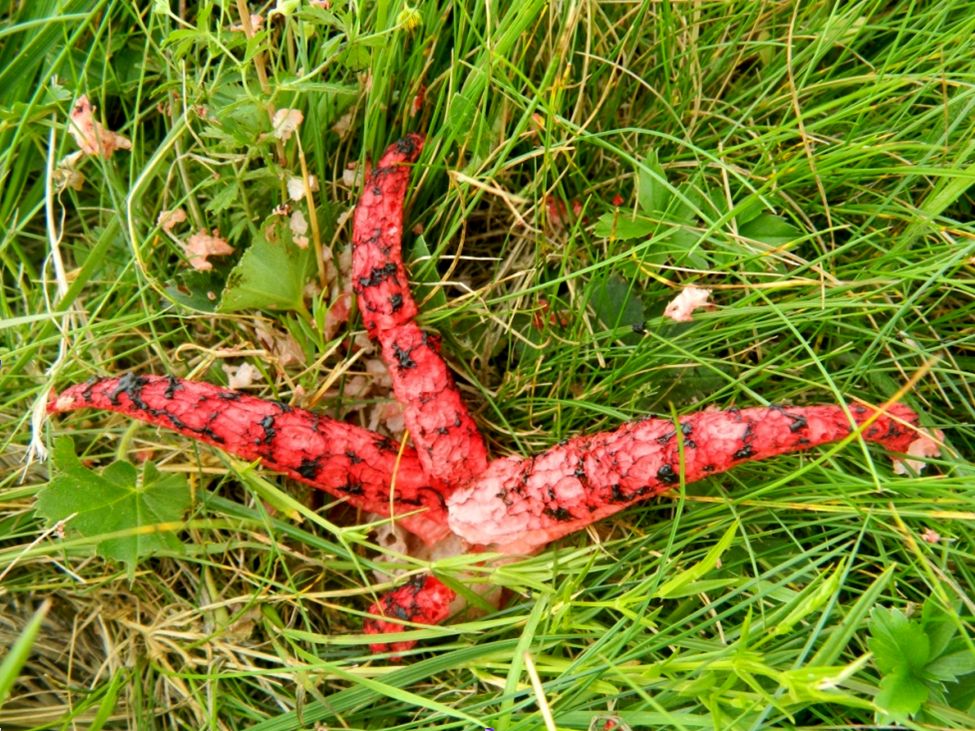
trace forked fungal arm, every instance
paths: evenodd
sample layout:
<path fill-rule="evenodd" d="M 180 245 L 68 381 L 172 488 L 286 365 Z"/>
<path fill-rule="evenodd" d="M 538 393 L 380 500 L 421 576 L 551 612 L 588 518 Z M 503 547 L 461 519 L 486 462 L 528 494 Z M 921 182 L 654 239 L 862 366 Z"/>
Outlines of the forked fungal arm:
<path fill-rule="evenodd" d="M 416 309 L 402 259 L 403 207 L 411 164 L 419 157 L 424 138 L 412 134 L 388 148 L 369 176 L 354 215 L 353 282 L 366 331 L 379 343 L 414 446 L 401 452 L 387 437 L 310 412 L 213 386 L 169 377 L 128 375 L 94 380 L 68 388 L 48 404 L 53 414 L 87 407 L 115 411 L 197 439 L 348 500 L 353 506 L 398 519 L 430 546 L 455 535 L 472 545 L 512 554 L 532 553 L 550 542 L 684 482 L 690 483 L 741 464 L 841 440 L 860 424 L 862 438 L 903 453 L 917 436 L 917 414 L 898 404 L 883 412 L 854 402 L 847 411 L 838 405 L 707 410 L 672 420 L 652 418 L 626 424 L 611 432 L 576 437 L 531 458 L 507 457 L 489 462 L 483 440 L 433 342 L 415 324 Z M 433 576 L 416 577 L 372 606 L 363 630 L 373 635 L 402 630 L 402 622 L 437 624 L 447 617 L 456 594 Z M 403 652 L 415 642 L 377 643 L 372 649 Z"/>

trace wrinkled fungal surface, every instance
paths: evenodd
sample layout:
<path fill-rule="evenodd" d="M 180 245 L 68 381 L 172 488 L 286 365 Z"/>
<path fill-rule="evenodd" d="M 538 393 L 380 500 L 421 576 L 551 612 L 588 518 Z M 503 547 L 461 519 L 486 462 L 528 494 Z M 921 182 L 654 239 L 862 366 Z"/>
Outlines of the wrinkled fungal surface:
<path fill-rule="evenodd" d="M 425 471 L 440 482 L 445 495 L 458 485 L 465 484 L 484 471 L 488 462 L 484 441 L 468 411 L 449 371 L 430 339 L 414 322 L 417 308 L 411 294 L 402 258 L 403 207 L 409 175 L 407 164 L 417 160 L 423 144 L 423 136 L 411 134 L 388 148 L 371 172 L 355 212 L 353 228 L 353 285 L 367 332 L 380 344 L 383 358 L 389 369 L 395 395 L 404 407 L 404 419 Z"/>
<path fill-rule="evenodd" d="M 364 510 L 396 518 L 404 528 L 420 537 L 434 556 L 450 550 L 489 550 L 518 555 L 534 552 L 550 542 L 669 489 L 725 471 L 742 463 L 808 449 L 847 438 L 857 428 L 859 437 L 903 454 L 919 435 L 917 415 L 899 404 L 882 411 L 863 404 L 707 410 L 673 419 L 650 418 L 624 425 L 613 431 L 573 438 L 536 456 L 489 459 L 484 442 L 433 339 L 415 324 L 417 311 L 402 258 L 403 207 L 412 163 L 419 158 L 424 138 L 413 133 L 388 148 L 369 175 L 353 218 L 353 285 L 367 332 L 379 345 L 414 445 L 402 451 L 389 438 L 315 413 L 206 384 L 166 376 L 136 375 L 93 379 L 50 398 L 51 414 L 88 408 L 112 411 L 175 431 L 324 490 Z M 449 617 L 457 595 L 433 576 L 416 576 L 372 605 L 363 631 L 376 636 L 403 630 L 405 624 L 437 624 Z M 416 643 L 409 640 L 372 643 L 374 651 L 405 652 Z"/>
<path fill-rule="evenodd" d="M 413 449 L 408 448 L 399 456 L 399 444 L 382 435 L 280 402 L 268 401 L 206 383 L 161 376 L 128 374 L 120 377 L 94 379 L 68 388 L 49 402 L 49 411 L 59 413 L 88 407 L 117 412 L 182 434 L 214 446 L 247 461 L 259 460 L 264 466 L 325 491 L 362 510 L 388 516 L 391 506 L 406 528 L 432 544 L 449 535 L 443 496 L 424 472 Z"/>

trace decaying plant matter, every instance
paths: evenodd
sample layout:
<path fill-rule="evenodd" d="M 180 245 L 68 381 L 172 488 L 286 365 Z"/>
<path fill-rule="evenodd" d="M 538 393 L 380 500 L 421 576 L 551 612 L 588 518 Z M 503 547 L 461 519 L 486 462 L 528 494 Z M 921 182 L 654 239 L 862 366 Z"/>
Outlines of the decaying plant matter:
<path fill-rule="evenodd" d="M 165 376 L 132 375 L 90 380 L 52 397 L 49 408 L 53 414 L 87 407 L 114 411 L 187 435 L 326 491 L 364 510 L 393 517 L 430 547 L 448 540 L 462 548 L 524 555 L 633 504 L 674 487 L 725 471 L 739 464 L 806 449 L 845 438 L 857 429 L 862 438 L 903 454 L 919 435 L 917 414 L 901 404 L 882 410 L 863 404 L 706 410 L 673 420 L 653 418 L 626 424 L 613 431 L 573 438 L 538 455 L 489 460 L 485 445 L 435 344 L 414 322 L 417 312 L 402 259 L 403 206 L 411 165 L 418 158 L 424 138 L 411 134 L 389 148 L 371 171 L 354 215 L 353 285 L 367 332 L 379 345 L 414 446 L 402 450 L 387 437 L 311 412 L 209 385 Z M 372 606 L 364 631 L 377 635 L 403 629 L 403 623 L 439 623 L 449 616 L 456 594 L 433 576 L 416 577 Z M 374 643 L 373 649 L 400 652 L 412 646 L 412 642 Z"/>

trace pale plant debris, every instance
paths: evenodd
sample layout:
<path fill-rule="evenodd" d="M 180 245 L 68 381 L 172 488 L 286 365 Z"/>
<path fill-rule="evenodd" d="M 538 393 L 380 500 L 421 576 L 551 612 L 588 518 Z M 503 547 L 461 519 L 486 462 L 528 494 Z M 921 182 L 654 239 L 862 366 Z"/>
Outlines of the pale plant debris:
<path fill-rule="evenodd" d="M 277 138 L 286 141 L 295 133 L 303 121 L 303 115 L 301 111 L 296 109 L 283 108 L 276 111 L 272 120 L 272 135 Z"/>
<path fill-rule="evenodd" d="M 352 252 L 351 247 L 345 246 L 336 257 L 331 249 L 324 249 L 323 254 L 325 262 L 326 278 L 329 288 L 330 304 L 325 318 L 324 329 L 325 337 L 331 339 L 347 321 L 350 315 L 352 302 L 351 267 Z M 339 216 L 339 227 L 344 221 L 344 214 Z"/>
<path fill-rule="evenodd" d="M 936 544 L 941 542 L 942 536 L 936 531 L 929 527 L 924 529 L 920 535 L 922 541 L 931 544 Z"/>
<path fill-rule="evenodd" d="M 348 164 L 342 173 L 341 180 L 344 185 L 350 188 L 355 189 L 361 187 L 363 179 L 363 167 L 354 162 Z"/>
<path fill-rule="evenodd" d="M 395 436 L 402 434 L 405 429 L 404 413 L 402 405 L 396 401 L 389 401 L 383 404 L 377 405 L 373 408 L 368 424 L 370 430 L 377 431 L 381 427 L 387 432 Z"/>
<path fill-rule="evenodd" d="M 677 322 L 692 322 L 693 314 L 697 309 L 711 310 L 715 309 L 715 305 L 709 301 L 712 290 L 693 286 L 686 286 L 674 299 L 669 302 L 664 311 L 664 317 L 668 318 Z"/>
<path fill-rule="evenodd" d="M 262 321 L 256 325 L 255 330 L 257 337 L 264 346 L 275 358 L 278 364 L 283 368 L 293 365 L 306 366 L 305 353 L 295 339 L 290 333 L 280 331 Z"/>
<path fill-rule="evenodd" d="M 256 13 L 250 13 L 249 16 L 251 29 L 255 34 L 263 31 L 265 23 L 263 15 Z M 233 32 L 247 32 L 242 22 L 232 24 L 228 29 Z"/>
<path fill-rule="evenodd" d="M 83 189 L 86 179 L 83 173 L 78 170 L 78 166 L 85 155 L 84 151 L 78 150 L 67 155 L 59 161 L 53 172 L 53 179 L 57 191 L 61 192 L 68 189 L 79 191 Z"/>
<path fill-rule="evenodd" d="M 336 135 L 343 139 L 349 134 L 354 120 L 354 115 L 351 111 L 340 116 L 332 126 L 331 129 Z"/>
<path fill-rule="evenodd" d="M 161 211 L 157 218 L 157 224 L 165 233 L 172 233 L 173 229 L 179 224 L 187 221 L 187 214 L 182 208 Z"/>
<path fill-rule="evenodd" d="M 221 368 L 228 377 L 228 388 L 235 390 L 244 390 L 251 387 L 263 379 L 261 372 L 251 364 L 246 362 L 239 365 L 233 365 L 225 363 L 221 364 Z"/>
<path fill-rule="evenodd" d="M 332 302 L 326 314 L 324 333 L 327 339 L 335 336 L 341 326 L 348 321 L 351 310 L 352 293 L 350 285 L 339 292 Z"/>
<path fill-rule="evenodd" d="M 68 189 L 79 191 L 83 189 L 86 179 L 83 173 L 72 168 L 66 167 L 57 167 L 54 173 L 54 180 L 58 191 L 62 191 Z"/>
<path fill-rule="evenodd" d="M 70 133 L 74 138 L 82 152 L 87 155 L 97 156 L 107 159 L 111 158 L 115 151 L 119 149 L 129 150 L 132 146 L 131 140 L 108 129 L 94 117 L 95 108 L 90 102 L 86 95 L 82 95 L 75 103 L 70 114 L 70 119 L 68 127 Z"/>
<path fill-rule="evenodd" d="M 309 225 L 303 213 L 299 210 L 292 211 L 289 221 L 289 227 L 291 231 L 293 241 L 300 249 L 307 249 L 309 242 L 307 235 Z"/>
<path fill-rule="evenodd" d="M 292 201 L 301 201 L 305 196 L 305 179 L 299 176 L 289 176 L 286 183 L 289 199 Z M 318 178 L 314 175 L 308 176 L 308 187 L 311 192 L 317 192 L 319 189 Z"/>
<path fill-rule="evenodd" d="M 226 256 L 234 253 L 235 249 L 224 239 L 220 236 L 217 229 L 213 229 L 212 234 L 202 230 L 190 236 L 184 245 L 184 249 L 189 259 L 190 266 L 199 271 L 207 271 L 212 269 L 214 265 L 207 259 L 212 256 Z"/>
<path fill-rule="evenodd" d="M 898 475 L 919 474 L 926 466 L 926 459 L 939 457 L 941 453 L 940 446 L 943 442 L 944 435 L 941 430 L 928 430 L 920 429 L 916 439 L 909 444 L 906 453 L 909 458 L 893 458 L 893 472 Z"/>

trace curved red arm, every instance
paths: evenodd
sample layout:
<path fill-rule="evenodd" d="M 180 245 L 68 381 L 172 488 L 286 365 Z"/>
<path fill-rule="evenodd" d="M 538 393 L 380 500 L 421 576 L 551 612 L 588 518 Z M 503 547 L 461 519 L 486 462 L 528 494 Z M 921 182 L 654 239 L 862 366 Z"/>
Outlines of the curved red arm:
<path fill-rule="evenodd" d="M 436 625 L 447 619 L 451 612 L 451 606 L 457 594 L 431 575 L 416 576 L 404 585 L 387 594 L 369 608 L 369 613 L 375 615 L 364 622 L 364 632 L 368 634 L 382 634 L 401 631 L 405 628 L 400 622 L 407 621 L 414 623 Z M 396 642 L 379 642 L 370 644 L 370 649 L 375 652 L 402 652 L 410 649 L 416 645 L 416 641 L 407 640 Z"/>
<path fill-rule="evenodd" d="M 70 387 L 48 402 L 49 413 L 61 413 L 89 407 L 112 411 L 189 436 L 248 461 L 259 460 L 266 467 L 347 500 L 351 505 L 366 511 L 399 517 L 405 527 L 431 544 L 448 535 L 444 499 L 421 468 L 415 450 L 408 448 L 400 455 L 399 444 L 374 432 L 279 402 L 271 402 L 210 384 L 162 376 L 129 374 L 121 377 L 95 379 Z"/>
<path fill-rule="evenodd" d="M 531 553 L 552 541 L 683 482 L 690 483 L 741 464 L 841 440 L 858 424 L 861 437 L 902 453 L 918 435 L 916 413 L 898 404 L 884 411 L 853 403 L 848 412 L 836 405 L 707 410 L 672 420 L 651 418 L 627 424 L 611 432 L 577 437 L 531 458 L 506 457 L 489 463 L 484 442 L 433 342 L 414 323 L 417 312 L 401 256 L 403 207 L 411 164 L 418 158 L 424 138 L 410 135 L 388 148 L 369 176 L 354 216 L 353 275 L 362 318 L 369 333 L 380 345 L 415 448 L 405 450 L 397 462 L 397 445 L 377 434 L 310 412 L 205 384 L 155 376 L 127 376 L 95 380 L 68 389 L 49 403 L 52 413 L 90 407 L 114 411 L 176 431 L 330 492 L 365 510 L 401 518 L 403 525 L 432 545 L 453 532 L 470 543 L 509 553 Z M 402 622 L 439 623 L 449 616 L 455 593 L 431 575 L 413 579 L 372 606 L 364 630 L 371 635 L 402 630 Z M 414 642 L 376 643 L 372 649 L 403 652 Z"/>
<path fill-rule="evenodd" d="M 741 464 L 810 448 L 843 439 L 852 432 L 850 419 L 840 406 L 766 407 L 697 412 L 679 419 L 682 452 L 673 420 L 651 418 L 624 425 L 615 431 L 574 438 L 535 457 L 498 459 L 474 483 L 453 493 L 448 499 L 448 521 L 453 532 L 466 540 L 504 553 L 530 554 L 550 542 L 676 486 L 683 474 L 685 483 L 691 483 Z M 862 431 L 863 438 L 902 454 L 917 436 L 918 415 L 904 405 L 895 405 L 882 413 L 871 407 L 854 403 L 849 410 L 857 424 L 871 423 Z"/>
<path fill-rule="evenodd" d="M 411 294 L 402 259 L 403 204 L 410 172 L 409 164 L 418 159 L 423 143 L 423 136 L 411 134 L 388 148 L 368 177 L 354 216 L 353 239 L 353 287 L 357 295 L 362 318 L 368 332 L 380 344 L 383 358 L 389 369 L 396 397 L 404 405 L 404 418 L 425 473 L 438 480 L 445 494 L 479 476 L 488 465 L 487 452 L 482 438 L 462 399 L 449 370 L 430 339 L 414 322 L 417 308 Z"/>

